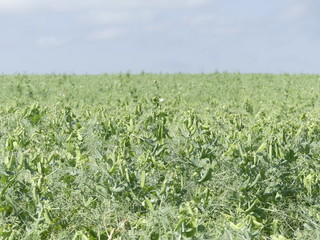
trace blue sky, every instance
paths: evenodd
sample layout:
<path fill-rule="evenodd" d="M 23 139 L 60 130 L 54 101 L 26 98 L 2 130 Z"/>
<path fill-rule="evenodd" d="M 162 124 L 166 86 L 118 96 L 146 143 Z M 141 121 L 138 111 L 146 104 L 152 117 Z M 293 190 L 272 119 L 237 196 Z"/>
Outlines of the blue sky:
<path fill-rule="evenodd" d="M 252 73 L 320 73 L 320 0 L 271 0 L 267 1 L 245 0 L 88 0 L 0 0 L 0 73 L 10 74 L 17 73 L 61 73 L 90 74 L 127 72 L 138 73 L 142 71 L 158 73 L 172 73 L 179 72 L 194 73 L 222 71 Z"/>

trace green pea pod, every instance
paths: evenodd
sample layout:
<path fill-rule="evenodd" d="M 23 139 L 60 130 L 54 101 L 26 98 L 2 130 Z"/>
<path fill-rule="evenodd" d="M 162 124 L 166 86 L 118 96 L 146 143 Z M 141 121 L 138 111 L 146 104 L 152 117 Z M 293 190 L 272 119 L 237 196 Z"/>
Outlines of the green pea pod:
<path fill-rule="evenodd" d="M 119 193 L 125 190 L 125 187 L 118 187 L 116 188 L 110 188 L 111 192 L 115 193 Z"/>
<path fill-rule="evenodd" d="M 146 173 L 144 169 L 141 174 L 141 178 L 140 185 L 141 188 L 144 188 L 145 184 L 146 177 Z"/>
<path fill-rule="evenodd" d="M 209 180 L 212 176 L 212 168 L 208 168 L 202 176 L 201 179 L 198 180 L 199 183 L 201 183 Z"/>
<path fill-rule="evenodd" d="M 43 215 L 44 215 L 45 222 L 48 224 L 52 224 L 52 220 L 48 211 L 45 210 Z"/>

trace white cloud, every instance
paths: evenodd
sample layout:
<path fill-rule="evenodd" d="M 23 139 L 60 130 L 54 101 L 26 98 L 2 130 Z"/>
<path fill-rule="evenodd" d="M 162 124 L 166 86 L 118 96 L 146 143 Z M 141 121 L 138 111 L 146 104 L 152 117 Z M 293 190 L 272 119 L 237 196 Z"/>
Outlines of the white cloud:
<path fill-rule="evenodd" d="M 36 43 L 37 46 L 43 48 L 48 48 L 60 46 L 63 44 L 63 41 L 57 39 L 53 37 L 43 37 L 39 39 L 38 39 Z"/>
<path fill-rule="evenodd" d="M 144 29 L 148 32 L 166 32 L 168 31 L 168 27 L 167 24 L 163 23 L 152 23 L 147 25 L 146 25 Z"/>
<path fill-rule="evenodd" d="M 147 21 L 151 19 L 152 19 L 153 15 L 150 11 L 137 11 L 133 12 L 127 11 L 93 11 L 85 18 L 90 22 L 96 24 L 118 24 L 132 22 L 136 22 Z"/>
<path fill-rule="evenodd" d="M 30 6 L 35 5 L 35 1 L 32 0 L 28 2 L 23 0 L 0 0 L 0 12 L 18 12 L 28 10 L 30 9 Z"/>
<path fill-rule="evenodd" d="M 221 27 L 215 27 L 217 28 L 207 29 L 206 29 L 205 33 L 206 32 L 213 35 L 222 36 L 235 35 L 241 33 L 241 29 L 236 27 L 227 27 L 229 28 Z"/>
<path fill-rule="evenodd" d="M 89 21 L 93 23 L 103 24 L 120 23 L 127 22 L 131 17 L 129 13 L 127 12 L 105 12 L 99 11 L 101 12 L 94 12 L 89 15 Z"/>
<path fill-rule="evenodd" d="M 189 16 L 182 21 L 190 25 L 194 26 L 198 26 L 205 25 L 209 23 L 214 23 L 215 19 L 216 21 L 216 16 L 205 14 L 207 15 L 199 15 Z"/>
<path fill-rule="evenodd" d="M 146 0 L 67 0 L 69 1 L 63 0 L 0 0 L 0 12 L 18 12 L 41 11 L 70 11 L 80 9 L 92 10 L 93 9 L 99 10 L 100 9 L 108 9 L 123 8 L 146 7 L 161 7 L 165 8 L 188 7 L 193 7 L 202 6 L 208 3 L 208 0 L 152 0 L 154 1 Z"/>
<path fill-rule="evenodd" d="M 207 4 L 208 2 L 208 0 L 189 0 L 185 1 L 186 6 L 193 7 L 202 6 Z"/>
<path fill-rule="evenodd" d="M 292 1 L 282 12 L 280 18 L 286 20 L 295 20 L 300 18 L 303 17 L 308 14 L 308 12 L 312 9 L 310 9 L 312 1 L 307 0 L 301 1 L 303 0 L 295 0 L 297 1 Z"/>
<path fill-rule="evenodd" d="M 234 35 L 239 33 L 243 24 L 237 22 L 235 18 L 212 14 L 205 14 L 203 15 L 194 15 L 186 17 L 182 20 L 184 24 L 194 28 L 198 31 L 204 34 L 215 35 L 223 36 L 230 35 Z"/>
<path fill-rule="evenodd" d="M 108 40 L 117 38 L 124 35 L 125 33 L 125 31 L 121 29 L 111 28 L 107 28 L 109 29 L 105 29 L 94 32 L 90 35 L 89 36 L 88 38 L 92 40 Z"/>

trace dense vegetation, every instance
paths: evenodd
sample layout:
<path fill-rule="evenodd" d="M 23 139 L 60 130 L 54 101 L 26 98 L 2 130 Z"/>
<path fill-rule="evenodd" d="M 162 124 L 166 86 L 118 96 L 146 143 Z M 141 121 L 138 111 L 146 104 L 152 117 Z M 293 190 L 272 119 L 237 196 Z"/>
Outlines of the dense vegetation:
<path fill-rule="evenodd" d="M 185 74 L 165 75 L 144 74 L 133 75 L 129 74 L 89 76 L 61 75 L 32 76 L 26 75 L 0 76 L 0 194 L 0 239 L 209 239 L 320 239 L 320 75 L 252 75 L 222 73 L 190 75 Z"/>

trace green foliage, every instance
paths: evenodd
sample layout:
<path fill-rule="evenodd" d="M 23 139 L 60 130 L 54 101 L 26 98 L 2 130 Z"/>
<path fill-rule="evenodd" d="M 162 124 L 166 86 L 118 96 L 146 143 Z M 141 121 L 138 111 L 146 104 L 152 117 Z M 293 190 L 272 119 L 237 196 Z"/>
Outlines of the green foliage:
<path fill-rule="evenodd" d="M 0 154 L 0 239 L 225 239 L 320 239 L 320 148 L 319 91 L 320 77 L 316 75 L 247 75 L 222 73 L 191 75 L 182 74 L 168 75 L 156 75 L 144 73 L 137 75 L 127 74 L 87 76 L 65 75 L 32 76 L 26 75 L 0 76 Z"/>

